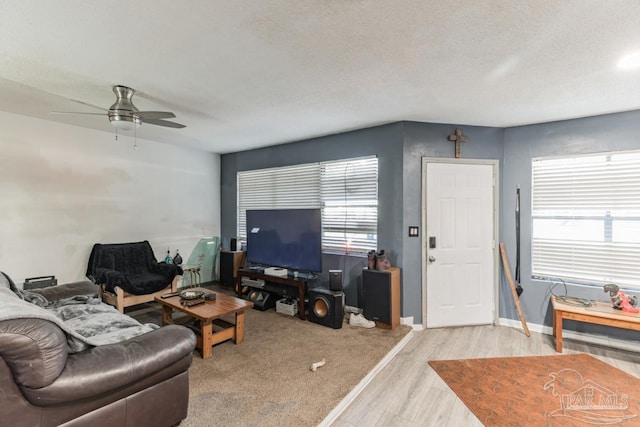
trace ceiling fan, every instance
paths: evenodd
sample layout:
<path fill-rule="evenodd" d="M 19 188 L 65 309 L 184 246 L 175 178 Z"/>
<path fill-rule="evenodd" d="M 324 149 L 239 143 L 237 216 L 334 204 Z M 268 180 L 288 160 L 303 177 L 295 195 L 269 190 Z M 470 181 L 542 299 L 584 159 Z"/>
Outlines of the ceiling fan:
<path fill-rule="evenodd" d="M 120 85 L 117 85 L 112 88 L 116 96 L 116 101 L 108 110 L 82 102 L 76 101 L 89 106 L 106 111 L 102 113 L 74 112 L 51 112 L 55 114 L 72 114 L 95 115 L 107 115 L 111 124 L 117 128 L 123 130 L 130 130 L 139 127 L 142 123 L 174 128 L 183 128 L 187 126 L 181 124 L 165 120 L 163 119 L 176 118 L 172 112 L 152 111 L 140 111 L 132 104 L 132 98 L 135 93 L 135 89 Z"/>

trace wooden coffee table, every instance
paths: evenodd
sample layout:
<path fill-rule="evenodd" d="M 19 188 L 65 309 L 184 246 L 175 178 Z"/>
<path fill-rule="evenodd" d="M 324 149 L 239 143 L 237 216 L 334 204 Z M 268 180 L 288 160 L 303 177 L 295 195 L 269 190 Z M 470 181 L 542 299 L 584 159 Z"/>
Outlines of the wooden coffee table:
<path fill-rule="evenodd" d="M 190 321 L 195 320 L 200 323 L 200 332 L 197 337 L 197 347 L 201 352 L 203 358 L 211 358 L 213 345 L 228 340 L 233 339 L 236 344 L 242 343 L 244 338 L 244 310 L 252 308 L 254 303 L 216 292 L 216 299 L 191 307 L 181 305 L 179 296 L 170 297 L 165 299 L 155 296 L 155 301 L 161 304 L 163 309 L 162 320 L 162 325 L 175 324 L 184 324 Z M 188 315 L 175 319 L 171 316 L 175 310 Z M 235 314 L 235 324 L 220 318 Z M 189 290 L 200 290 L 206 293 L 213 293 L 213 291 L 199 288 L 193 288 Z"/>

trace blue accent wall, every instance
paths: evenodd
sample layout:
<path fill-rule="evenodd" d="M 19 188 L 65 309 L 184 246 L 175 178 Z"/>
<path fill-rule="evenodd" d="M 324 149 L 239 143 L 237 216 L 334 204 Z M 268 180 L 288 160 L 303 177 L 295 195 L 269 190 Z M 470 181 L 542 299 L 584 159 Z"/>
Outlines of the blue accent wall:
<path fill-rule="evenodd" d="M 421 238 L 408 237 L 408 226 L 421 226 L 422 174 L 422 157 L 454 158 L 454 144 L 446 139 L 459 127 L 470 141 L 462 144 L 462 157 L 473 159 L 498 159 L 500 163 L 499 241 L 505 243 L 513 274 L 515 263 L 515 201 L 517 184 L 521 186 L 521 280 L 524 292 L 520 299 L 527 322 L 551 326 L 548 283 L 531 279 L 531 162 L 533 158 L 610 151 L 640 149 L 640 110 L 623 113 L 509 128 L 499 128 L 413 122 L 401 122 L 292 143 L 221 156 L 221 227 L 224 247 L 229 247 L 229 239 L 236 235 L 236 175 L 238 171 L 373 155 L 379 157 L 379 248 L 388 250 L 392 265 L 401 267 L 402 298 L 401 317 L 414 317 L 414 323 L 420 323 L 422 316 L 422 261 Z M 328 269 L 343 269 L 347 304 L 359 307 L 359 291 L 362 270 L 367 258 L 324 254 L 323 259 L 323 273 L 321 280 L 328 281 Z M 519 321 L 510 290 L 501 273 L 499 316 Z M 573 296 L 606 301 L 607 297 L 600 286 L 568 285 L 568 293 Z M 568 322 L 567 329 L 626 338 L 633 332 Z"/>
<path fill-rule="evenodd" d="M 403 228 L 403 242 L 404 262 L 402 266 L 403 292 L 408 293 L 408 298 L 403 300 L 403 317 L 414 316 L 414 324 L 422 323 L 422 261 L 421 238 L 408 237 L 408 226 L 421 226 L 422 190 L 422 157 L 429 157 L 453 158 L 455 154 L 454 143 L 448 140 L 448 135 L 453 134 L 456 128 L 461 128 L 464 135 L 468 137 L 469 141 L 461 144 L 462 158 L 475 159 L 498 159 L 502 163 L 504 130 L 499 128 L 411 122 L 405 122 L 404 129 L 403 185 L 404 189 L 403 212 L 404 223 Z M 425 231 L 420 228 L 420 236 Z"/>
<path fill-rule="evenodd" d="M 230 238 L 236 235 L 237 226 L 236 221 L 237 202 L 236 175 L 238 171 L 267 168 L 374 155 L 378 157 L 379 174 L 378 247 L 387 250 L 392 265 L 402 265 L 403 187 L 402 173 L 403 167 L 403 123 L 386 125 L 254 150 L 221 155 L 221 230 L 224 247 L 228 248 Z M 323 273 L 320 277 L 320 282 L 328 282 L 328 270 L 333 269 L 343 270 L 343 282 L 345 287 L 346 303 L 353 306 L 358 306 L 362 268 L 366 266 L 366 258 L 323 254 Z"/>
<path fill-rule="evenodd" d="M 505 129 L 502 200 L 502 215 L 504 228 L 500 238 L 505 242 L 510 260 L 515 260 L 515 210 L 516 184 L 521 186 L 521 281 L 524 291 L 520 300 L 527 322 L 551 326 L 551 311 L 549 305 L 550 283 L 531 279 L 531 164 L 532 158 L 640 149 L 640 111 L 628 112 L 511 128 Z M 567 284 L 567 293 L 572 296 L 605 301 L 609 298 L 601 286 L 588 286 Z M 628 337 L 633 333 L 615 328 L 607 328 L 569 322 L 567 329 L 572 329 L 583 332 L 603 332 L 611 336 Z M 518 316 L 504 280 L 501 285 L 500 312 L 502 317 L 518 320 Z M 564 288 L 556 287 L 553 292 L 564 294 Z"/>
<path fill-rule="evenodd" d="M 378 249 L 386 249 L 392 265 L 401 267 L 401 316 L 406 317 L 413 316 L 416 323 L 420 323 L 422 316 L 422 275 L 420 238 L 408 238 L 408 225 L 421 225 L 421 161 L 422 156 L 453 158 L 455 145 L 446 138 L 454 132 L 456 127 L 462 127 L 470 142 L 463 144 L 463 158 L 501 159 L 503 150 L 502 142 L 504 131 L 498 128 L 419 123 L 415 122 L 400 122 L 392 124 L 255 150 L 221 155 L 221 199 L 222 203 L 221 224 L 223 243 L 227 248 L 229 239 L 236 235 L 236 173 L 239 171 L 372 155 L 377 155 L 379 162 Z M 347 305 L 360 306 L 361 269 L 366 266 L 366 258 L 361 257 L 329 255 L 325 254 L 323 258 L 323 274 L 320 281 L 328 281 L 328 269 L 343 269 Z"/>

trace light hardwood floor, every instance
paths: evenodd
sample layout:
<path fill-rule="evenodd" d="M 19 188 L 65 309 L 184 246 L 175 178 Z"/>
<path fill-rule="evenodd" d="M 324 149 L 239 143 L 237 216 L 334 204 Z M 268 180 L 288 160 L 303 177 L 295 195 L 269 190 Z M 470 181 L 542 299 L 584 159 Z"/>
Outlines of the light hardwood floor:
<path fill-rule="evenodd" d="M 521 356 L 556 355 L 553 336 L 532 332 L 529 338 L 520 330 L 504 326 L 475 326 L 471 327 L 432 329 L 415 332 L 411 340 L 384 369 L 380 371 L 358 396 L 333 423 L 333 427 L 373 427 L 392 426 L 396 427 L 431 426 L 482 426 L 479 420 L 475 417 L 431 368 L 428 364 L 428 360 Z M 563 341 L 563 354 L 584 352 L 592 355 L 628 373 L 640 378 L 640 354 L 591 345 L 565 339 Z"/>

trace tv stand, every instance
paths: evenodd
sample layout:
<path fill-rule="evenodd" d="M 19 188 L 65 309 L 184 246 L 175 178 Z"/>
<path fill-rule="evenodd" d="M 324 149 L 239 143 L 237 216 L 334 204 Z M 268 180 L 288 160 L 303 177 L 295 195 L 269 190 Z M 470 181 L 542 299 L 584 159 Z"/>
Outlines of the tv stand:
<path fill-rule="evenodd" d="M 298 276 L 297 278 L 291 275 L 283 277 L 268 275 L 264 274 L 264 270 L 250 269 L 240 269 L 237 274 L 236 291 L 237 294 L 240 298 L 242 294 L 242 278 L 245 277 L 255 280 L 264 280 L 266 284 L 275 284 L 298 288 L 298 315 L 302 320 L 306 320 L 304 300 L 308 278 Z"/>

